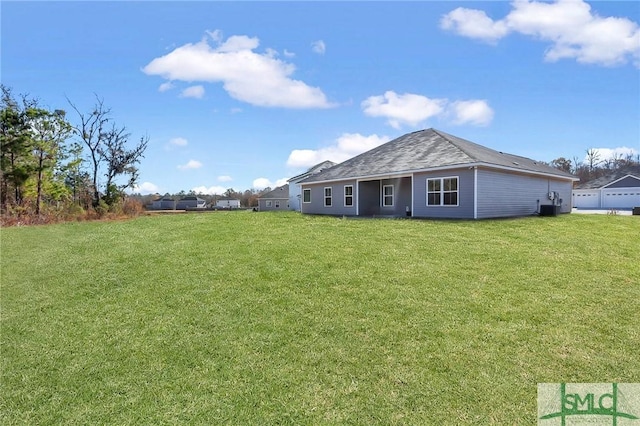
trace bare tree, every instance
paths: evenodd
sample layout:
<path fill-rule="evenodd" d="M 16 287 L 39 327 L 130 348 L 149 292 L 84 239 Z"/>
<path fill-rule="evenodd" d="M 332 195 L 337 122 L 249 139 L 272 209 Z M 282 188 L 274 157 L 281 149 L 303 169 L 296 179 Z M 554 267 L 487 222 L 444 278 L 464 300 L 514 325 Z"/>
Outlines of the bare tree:
<path fill-rule="evenodd" d="M 106 192 L 110 202 L 114 201 L 116 196 L 120 196 L 123 190 L 127 188 L 133 188 L 137 181 L 138 177 L 138 169 L 136 166 L 144 156 L 144 152 L 148 144 L 149 140 L 148 136 L 141 137 L 139 143 L 131 149 L 127 148 L 128 143 L 130 136 L 125 127 L 116 127 L 114 124 L 104 139 L 104 144 L 98 148 L 100 156 L 105 160 L 106 166 Z M 129 176 L 125 185 L 115 185 L 116 178 L 123 175 Z"/>
<path fill-rule="evenodd" d="M 586 161 L 589 168 L 590 173 L 593 173 L 594 169 L 601 163 L 601 156 L 598 150 L 594 148 L 592 148 L 586 151 Z"/>
<path fill-rule="evenodd" d="M 107 135 L 106 128 L 111 120 L 111 110 L 104 107 L 103 100 L 96 96 L 96 103 L 91 113 L 87 114 L 83 113 L 68 99 L 66 99 L 79 116 L 80 122 L 74 129 L 77 134 L 89 152 L 89 157 L 91 164 L 91 172 L 93 188 L 93 203 L 95 207 L 99 204 L 100 196 L 98 185 L 98 176 L 100 165 L 103 160 L 101 148 Z"/>
<path fill-rule="evenodd" d="M 552 160 L 550 164 L 553 167 L 560 170 L 570 173 L 572 172 L 572 165 L 571 161 L 563 157 L 559 157 L 559 158 Z"/>
<path fill-rule="evenodd" d="M 96 96 L 96 102 L 90 115 L 83 113 L 72 103 L 67 99 L 80 118 L 80 124 L 75 127 L 75 131 L 89 152 L 91 167 L 91 174 L 94 194 L 93 199 L 94 207 L 100 203 L 100 194 L 98 180 L 102 165 L 106 164 L 106 170 L 104 174 L 106 181 L 105 192 L 113 196 L 113 192 L 118 192 L 127 187 L 133 187 L 138 177 L 138 170 L 136 166 L 143 157 L 149 140 L 148 136 L 142 137 L 139 143 L 132 149 L 126 149 L 130 135 L 124 126 L 120 127 L 115 125 L 111 116 L 111 109 L 105 107 L 103 100 Z M 129 175 L 128 183 L 119 187 L 114 183 L 117 177 L 123 175 Z"/>

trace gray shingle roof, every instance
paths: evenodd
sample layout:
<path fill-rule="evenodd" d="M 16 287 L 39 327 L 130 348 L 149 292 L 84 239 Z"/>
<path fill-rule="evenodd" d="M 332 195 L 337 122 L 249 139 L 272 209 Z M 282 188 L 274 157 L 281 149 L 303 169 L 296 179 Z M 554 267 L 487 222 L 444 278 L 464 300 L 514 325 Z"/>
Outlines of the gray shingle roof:
<path fill-rule="evenodd" d="M 305 172 L 290 178 L 288 181 L 291 182 L 295 182 L 315 173 L 318 173 L 325 169 L 332 167 L 336 164 L 332 161 L 326 160 L 311 167 L 305 171 Z"/>
<path fill-rule="evenodd" d="M 261 195 L 258 199 L 288 199 L 289 197 L 289 186 L 290 185 L 286 184 L 284 185 L 276 188 L 271 191 Z"/>
<path fill-rule="evenodd" d="M 483 164 L 523 171 L 552 175 L 564 178 L 578 180 L 575 176 L 554 168 L 543 163 L 528 158 L 500 152 L 435 129 L 427 129 L 406 134 L 373 149 L 307 178 L 301 182 L 306 183 L 370 177 L 384 175 L 390 175 L 416 171 L 473 164 Z"/>

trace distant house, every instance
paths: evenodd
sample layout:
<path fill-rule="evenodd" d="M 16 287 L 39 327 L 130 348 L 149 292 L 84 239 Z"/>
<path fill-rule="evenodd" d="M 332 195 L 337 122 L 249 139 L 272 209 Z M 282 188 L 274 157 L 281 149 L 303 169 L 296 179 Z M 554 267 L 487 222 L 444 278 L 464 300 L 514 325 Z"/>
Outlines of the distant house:
<path fill-rule="evenodd" d="M 406 216 L 428 218 L 446 218 L 477 219 L 534 215 L 552 207 L 553 212 L 568 213 L 572 210 L 571 198 L 573 182 L 579 180 L 575 176 L 528 158 L 497 151 L 435 129 L 428 129 L 404 135 L 339 164 L 308 177 L 300 182 L 302 193 L 301 213 L 347 216 Z"/>
<path fill-rule="evenodd" d="M 630 209 L 636 207 L 640 207 L 640 166 L 627 168 L 593 180 L 576 185 L 573 191 L 573 206 L 577 208 L 594 209 Z"/>
<path fill-rule="evenodd" d="M 156 210 L 174 210 L 176 207 L 176 203 L 174 199 L 169 196 L 169 194 L 165 194 L 165 195 L 153 201 L 152 200 L 151 209 Z"/>
<path fill-rule="evenodd" d="M 301 211 L 301 189 L 300 182 L 310 176 L 335 165 L 336 163 L 327 160 L 313 166 L 303 173 L 293 177 L 288 180 L 289 188 L 289 210 Z"/>
<path fill-rule="evenodd" d="M 232 198 L 227 197 L 223 197 L 216 200 L 216 207 L 221 208 L 240 208 L 240 200 Z"/>
<path fill-rule="evenodd" d="M 278 187 L 273 190 L 258 197 L 258 211 L 284 210 L 289 210 L 289 185 L 287 184 L 282 186 Z"/>
<path fill-rule="evenodd" d="M 179 200 L 176 204 L 176 210 L 198 209 L 196 208 L 203 209 L 206 207 L 206 201 L 196 196 L 185 196 Z"/>

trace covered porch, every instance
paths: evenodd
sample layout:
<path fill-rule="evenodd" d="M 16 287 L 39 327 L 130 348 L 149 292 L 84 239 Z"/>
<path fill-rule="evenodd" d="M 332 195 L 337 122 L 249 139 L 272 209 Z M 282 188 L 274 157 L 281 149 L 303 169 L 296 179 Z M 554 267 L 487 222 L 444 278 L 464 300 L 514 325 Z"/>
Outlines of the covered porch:
<path fill-rule="evenodd" d="M 411 216 L 413 207 L 412 186 L 412 176 L 399 177 L 370 180 L 361 180 L 357 181 L 357 216 L 378 216 L 401 217 Z"/>

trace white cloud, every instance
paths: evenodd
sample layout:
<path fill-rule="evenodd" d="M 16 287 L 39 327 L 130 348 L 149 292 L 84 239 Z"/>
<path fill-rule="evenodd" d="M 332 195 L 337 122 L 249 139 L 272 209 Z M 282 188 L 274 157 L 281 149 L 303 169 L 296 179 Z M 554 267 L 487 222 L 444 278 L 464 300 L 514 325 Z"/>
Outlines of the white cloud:
<path fill-rule="evenodd" d="M 424 96 L 413 94 L 405 94 L 399 95 L 392 91 L 387 91 L 384 95 L 376 96 L 371 96 L 361 103 L 363 109 L 365 114 L 374 117 L 384 117 L 388 118 L 388 124 L 397 129 L 403 124 L 414 126 L 427 119 L 440 114 L 444 111 L 444 107 L 446 103 L 446 99 L 431 99 Z"/>
<path fill-rule="evenodd" d="M 259 190 L 264 189 L 268 187 L 275 189 L 274 188 L 287 184 L 287 178 L 282 178 L 277 180 L 273 182 L 267 178 L 262 177 L 254 180 L 252 186 L 252 188 Z"/>
<path fill-rule="evenodd" d="M 200 186 L 192 188 L 192 191 L 196 193 L 196 194 L 215 195 L 220 195 L 226 192 L 227 188 L 220 186 L 215 186 L 207 187 L 203 185 L 204 186 Z"/>
<path fill-rule="evenodd" d="M 631 61 L 640 68 L 640 28 L 637 23 L 627 18 L 602 17 L 591 11 L 591 6 L 582 0 L 561 0 L 551 3 L 523 0 L 515 0 L 512 4 L 512 10 L 503 20 L 491 20 L 484 11 L 473 9 L 458 8 L 443 16 L 440 22 L 441 28 L 452 31 L 460 35 L 493 43 L 511 32 L 523 34 L 551 43 L 545 54 L 545 60 L 554 61 L 565 58 L 575 58 L 577 62 L 610 66 L 625 64 Z"/>
<path fill-rule="evenodd" d="M 431 118 L 443 118 L 452 117 L 453 123 L 458 124 L 486 125 L 490 123 L 493 117 L 494 113 L 485 100 L 450 101 L 446 99 L 433 99 L 417 94 L 397 94 L 392 91 L 388 91 L 382 96 L 372 96 L 363 101 L 361 105 L 365 114 L 374 117 L 383 117 L 388 119 L 387 123 L 398 130 L 402 125 L 417 126 Z"/>
<path fill-rule="evenodd" d="M 232 176 L 224 175 L 222 176 L 218 176 L 217 180 L 220 182 L 228 182 L 233 180 Z"/>
<path fill-rule="evenodd" d="M 197 169 L 202 167 L 202 163 L 196 160 L 189 160 L 186 164 L 177 166 L 178 169 L 183 170 Z"/>
<path fill-rule="evenodd" d="M 142 194 L 140 195 L 154 194 L 158 192 L 159 188 L 158 186 L 150 182 L 144 182 L 138 185 L 135 185 L 132 192 Z"/>
<path fill-rule="evenodd" d="M 508 33 L 508 29 L 505 23 L 500 21 L 494 21 L 486 15 L 484 11 L 462 8 L 457 8 L 442 17 L 440 24 L 442 29 L 452 30 L 461 35 L 482 40 L 489 42 L 494 42 L 503 37 Z"/>
<path fill-rule="evenodd" d="M 317 54 L 324 55 L 326 51 L 326 46 L 323 40 L 317 40 L 312 43 L 312 51 Z"/>
<path fill-rule="evenodd" d="M 591 148 L 596 153 L 598 161 L 604 161 L 618 159 L 623 159 L 629 156 L 633 157 L 640 154 L 640 151 L 635 149 L 624 146 L 623 147 L 609 148 Z M 588 162 L 588 155 L 585 155 L 584 162 Z"/>
<path fill-rule="evenodd" d="M 220 31 L 207 32 L 209 38 L 218 46 L 210 46 L 208 38 L 203 38 L 199 43 L 189 43 L 175 49 L 163 56 L 155 58 L 141 70 L 148 75 L 158 75 L 170 81 L 222 83 L 224 88 L 232 98 L 257 106 L 295 108 L 327 108 L 333 106 L 319 88 L 310 86 L 303 82 L 292 78 L 296 68 L 293 64 L 276 58 L 272 49 L 262 54 L 254 51 L 259 45 L 259 39 L 241 35 L 234 35 L 223 41 Z"/>
<path fill-rule="evenodd" d="M 288 58 L 296 57 L 294 52 L 291 52 L 286 49 L 283 51 L 283 55 Z"/>
<path fill-rule="evenodd" d="M 340 163 L 359 154 L 374 148 L 390 140 L 389 136 L 384 136 L 372 135 L 366 136 L 359 134 L 353 134 L 345 133 L 338 138 L 333 145 L 315 150 L 307 149 L 293 150 L 290 154 L 287 161 L 287 166 L 297 168 L 310 167 L 323 161 L 330 160 L 337 163 Z"/>
<path fill-rule="evenodd" d="M 453 122 L 456 124 L 470 124 L 480 126 L 486 126 L 493 120 L 494 112 L 485 100 L 470 100 L 468 101 L 457 101 L 450 104 L 449 110 L 454 116 Z"/>
<path fill-rule="evenodd" d="M 173 82 L 169 81 L 161 84 L 158 89 L 159 92 L 164 92 L 174 88 L 174 86 Z"/>
<path fill-rule="evenodd" d="M 182 147 L 187 146 L 188 142 L 187 139 L 181 137 L 178 137 L 170 139 L 169 144 L 169 145 L 174 146 Z"/>
<path fill-rule="evenodd" d="M 185 89 L 181 92 L 180 96 L 186 98 L 193 98 L 200 99 L 204 96 L 205 90 L 203 86 L 201 85 L 197 85 L 195 86 L 191 86 Z"/>

